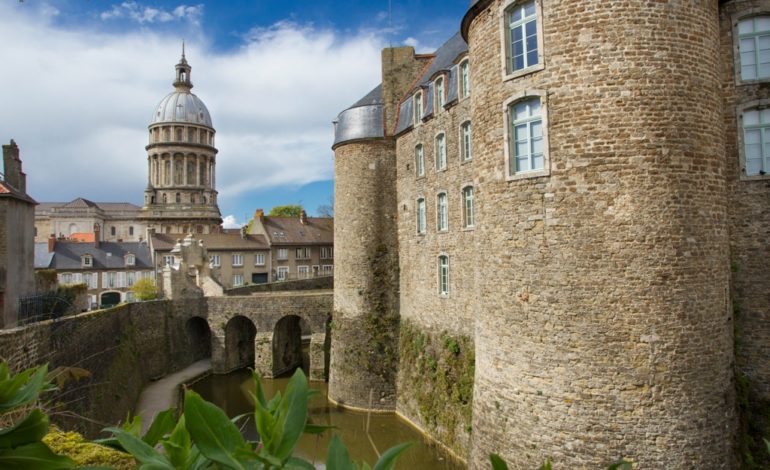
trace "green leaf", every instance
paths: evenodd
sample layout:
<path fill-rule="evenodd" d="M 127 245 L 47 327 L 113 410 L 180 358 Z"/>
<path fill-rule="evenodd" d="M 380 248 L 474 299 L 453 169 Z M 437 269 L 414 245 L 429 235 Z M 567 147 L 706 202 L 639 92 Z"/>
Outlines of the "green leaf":
<path fill-rule="evenodd" d="M 155 446 L 161 438 L 165 436 L 174 430 L 176 425 L 175 413 L 175 409 L 171 408 L 157 414 L 147 432 L 141 439 L 150 446 Z"/>
<path fill-rule="evenodd" d="M 337 427 L 332 425 L 319 425 L 310 423 L 306 423 L 303 433 L 313 435 L 321 434 L 328 430 L 337 429 Z"/>
<path fill-rule="evenodd" d="M 490 454 L 490 459 L 492 466 L 493 470 L 508 470 L 508 466 L 506 462 L 498 455 L 493 453 L 494 454 Z M 540 470 L 543 470 L 543 467 L 541 465 Z"/>
<path fill-rule="evenodd" d="M 147 465 L 154 469 L 160 469 L 160 468 L 172 470 L 174 468 L 166 458 L 152 447 L 139 438 L 128 432 L 121 429 L 112 429 L 123 448 L 137 460 L 143 464 L 142 468 Z"/>
<path fill-rule="evenodd" d="M 312 464 L 303 459 L 295 457 L 289 459 L 284 467 L 285 470 L 316 470 L 316 467 Z"/>
<path fill-rule="evenodd" d="M 411 443 L 405 443 L 392 447 L 383 453 L 373 468 L 373 470 L 392 470 L 398 457 L 409 448 L 414 444 Z"/>
<path fill-rule="evenodd" d="M 7 470 L 54 470 L 75 468 L 74 462 L 68 458 L 54 454 L 42 441 L 10 449 L 6 449 L 0 450 L 0 468 Z"/>
<path fill-rule="evenodd" d="M 34 369 L 29 369 L 6 381 L 0 383 L 0 413 L 16 408 L 36 400 L 41 392 L 47 385 L 45 378 L 47 371 L 47 364 Z"/>
<path fill-rule="evenodd" d="M 268 451 L 283 461 L 290 457 L 294 448 L 302 435 L 307 420 L 308 386 L 307 380 L 302 370 L 298 368 L 287 385 L 284 399 L 280 403 L 277 410 L 276 423 L 273 434 L 270 440 L 265 440 Z"/>
<path fill-rule="evenodd" d="M 631 470 L 632 468 L 631 462 L 628 462 L 622 459 L 621 460 L 614 463 L 609 466 L 608 466 L 607 470 Z"/>
<path fill-rule="evenodd" d="M 552 466 L 550 460 L 546 460 L 543 464 L 538 470 L 552 470 Z"/>
<path fill-rule="evenodd" d="M 770 441 L 769 441 L 765 438 L 763 438 L 764 443 L 765 443 L 768 454 L 770 454 Z"/>
<path fill-rule="evenodd" d="M 184 412 L 186 421 L 185 425 L 190 435 L 202 454 L 208 458 L 223 465 L 238 469 L 245 469 L 244 464 L 233 456 L 238 449 L 250 449 L 235 425 L 231 422 L 222 410 L 215 405 L 205 401 L 195 392 L 189 390 L 185 392 Z"/>
<path fill-rule="evenodd" d="M 11 428 L 0 429 L 0 449 L 10 448 L 41 441 L 40 440 L 46 435 L 49 424 L 49 419 L 40 409 L 34 409 L 21 421 Z"/>
<path fill-rule="evenodd" d="M 357 470 L 355 465 L 350 458 L 347 450 L 337 434 L 332 439 L 328 448 L 326 464 L 326 470 Z"/>
<path fill-rule="evenodd" d="M 255 392 L 254 396 L 255 402 L 259 403 L 263 408 L 267 408 L 267 402 L 264 395 L 264 391 L 261 384 L 261 377 L 256 371 L 252 371 L 252 376 L 255 383 Z"/>
<path fill-rule="evenodd" d="M 190 436 L 185 426 L 185 418 L 183 414 L 179 420 L 170 436 L 166 439 L 160 440 L 169 461 L 175 468 L 185 468 L 189 463 L 192 445 Z"/>

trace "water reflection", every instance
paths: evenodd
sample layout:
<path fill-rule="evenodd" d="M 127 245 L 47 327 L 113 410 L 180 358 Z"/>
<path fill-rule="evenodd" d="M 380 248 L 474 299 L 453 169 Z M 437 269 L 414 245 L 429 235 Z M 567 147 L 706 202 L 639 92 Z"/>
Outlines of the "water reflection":
<path fill-rule="evenodd" d="M 333 433 L 339 434 L 346 445 L 353 460 L 373 464 L 377 458 L 377 451 L 382 452 L 395 445 L 404 442 L 416 443 L 400 459 L 396 468 L 422 470 L 460 470 L 466 467 L 453 460 L 441 449 L 426 439 L 412 427 L 393 414 L 371 414 L 368 436 L 366 432 L 367 414 L 348 410 L 332 405 L 327 399 L 327 383 L 313 382 L 310 387 L 320 390 L 321 394 L 311 399 L 309 411 L 312 423 L 337 426 Z M 240 370 L 226 375 L 212 375 L 194 384 L 192 388 L 208 400 L 223 408 L 230 417 L 252 412 L 253 408 L 248 392 L 253 390 L 253 384 L 249 370 Z M 317 468 L 324 468 L 325 455 L 332 433 L 328 432 L 321 436 L 303 436 L 298 446 L 296 454 L 316 464 Z M 270 399 L 278 390 L 284 390 L 289 379 L 263 380 L 266 398 Z M 247 423 L 243 434 L 250 440 L 257 439 L 253 423 Z"/>

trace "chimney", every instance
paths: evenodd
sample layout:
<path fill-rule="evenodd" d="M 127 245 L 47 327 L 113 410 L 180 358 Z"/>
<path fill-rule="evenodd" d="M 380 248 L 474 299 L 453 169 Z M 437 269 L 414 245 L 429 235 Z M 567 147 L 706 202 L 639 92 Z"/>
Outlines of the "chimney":
<path fill-rule="evenodd" d="M 241 227 L 240 231 L 241 239 L 245 239 L 247 235 L 248 227 L 249 226 L 245 225 Z"/>
<path fill-rule="evenodd" d="M 97 250 L 100 246 L 100 237 L 101 239 L 100 225 L 96 222 L 93 227 L 94 237 L 94 246 Z"/>
<path fill-rule="evenodd" d="M 22 163 L 19 157 L 19 148 L 13 139 L 11 139 L 10 144 L 2 146 L 3 150 L 3 160 L 5 181 L 10 185 L 24 194 L 26 194 L 26 176 L 22 170 Z"/>
<path fill-rule="evenodd" d="M 55 251 L 56 238 L 55 234 L 50 234 L 48 238 L 48 252 L 51 253 Z"/>
<path fill-rule="evenodd" d="M 307 215 L 305 210 L 303 209 L 300 214 L 300 220 L 301 224 L 306 225 L 307 223 Z"/>
<path fill-rule="evenodd" d="M 257 219 L 261 221 L 264 217 L 264 213 L 263 209 L 259 208 L 260 209 L 256 209 L 254 215 L 254 219 Z"/>
<path fill-rule="evenodd" d="M 384 48 L 381 54 L 382 68 L 382 98 L 384 109 L 385 125 L 386 133 L 392 132 L 395 128 L 398 117 L 398 109 L 399 103 L 416 83 L 414 83 L 435 56 L 429 55 L 415 55 L 413 47 Z"/>

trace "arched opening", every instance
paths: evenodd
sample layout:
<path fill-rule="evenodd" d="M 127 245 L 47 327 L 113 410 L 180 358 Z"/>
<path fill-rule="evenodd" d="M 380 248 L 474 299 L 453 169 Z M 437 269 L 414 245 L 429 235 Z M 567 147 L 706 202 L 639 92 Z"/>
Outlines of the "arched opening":
<path fill-rule="evenodd" d="M 193 362 L 211 357 L 211 332 L 207 321 L 200 317 L 192 317 L 186 322 L 185 327 L 188 343 L 188 349 Z"/>
<path fill-rule="evenodd" d="M 235 316 L 226 323 L 225 330 L 225 368 L 229 371 L 245 367 L 255 367 L 255 346 L 256 328 L 252 321 L 243 316 Z"/>
<path fill-rule="evenodd" d="M 101 308 L 108 308 L 116 305 L 121 302 L 121 296 L 120 292 L 105 292 L 101 294 L 100 304 Z"/>
<path fill-rule="evenodd" d="M 306 375 L 309 375 L 309 351 L 311 331 L 306 321 L 295 314 L 281 318 L 276 324 L 273 336 L 273 377 L 290 375 L 298 368 L 302 368 Z"/>

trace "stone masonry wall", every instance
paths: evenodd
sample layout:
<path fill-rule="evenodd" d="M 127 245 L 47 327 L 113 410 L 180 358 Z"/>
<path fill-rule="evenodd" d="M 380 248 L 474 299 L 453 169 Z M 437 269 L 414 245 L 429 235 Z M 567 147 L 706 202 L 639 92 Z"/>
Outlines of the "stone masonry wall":
<path fill-rule="evenodd" d="M 396 232 L 395 163 L 395 143 L 391 138 L 341 145 L 335 149 L 335 218 L 340 223 L 335 223 L 334 319 L 332 326 L 332 342 L 329 390 L 329 397 L 340 403 L 357 407 L 369 407 L 369 394 L 373 392 L 373 408 L 394 410 L 396 402 L 395 390 L 398 338 L 398 258 Z"/>
<path fill-rule="evenodd" d="M 731 468 L 734 419 L 732 319 L 728 289 L 729 265 L 724 150 L 717 2 L 597 0 L 577 2 L 541 0 L 544 69 L 506 81 L 501 72 L 503 0 L 481 1 L 481 10 L 471 21 L 468 36 L 470 46 L 474 163 L 480 196 L 476 231 L 477 259 L 485 271 L 478 276 L 479 306 L 476 316 L 476 378 L 474 391 L 472 468 L 488 468 L 488 453 L 499 452 L 516 468 L 535 468 L 549 457 L 557 468 L 598 468 L 621 457 L 632 458 L 642 468 Z M 534 89 L 546 92 L 551 175 L 508 181 L 505 176 L 504 101 Z"/>
<path fill-rule="evenodd" d="M 737 23 L 739 19 L 759 15 L 770 15 L 770 0 L 734 0 L 723 3 L 720 8 L 720 54 L 723 62 L 722 77 L 724 102 L 725 156 L 725 173 L 728 189 L 731 269 L 732 273 L 732 298 L 736 327 L 736 364 L 746 383 L 750 409 L 744 411 L 743 419 L 750 420 L 755 429 L 742 431 L 753 431 L 755 441 L 754 458 L 761 458 L 764 454 L 760 437 L 770 435 L 770 416 L 766 410 L 770 407 L 770 333 L 770 245 L 767 240 L 770 233 L 770 175 L 746 178 L 741 165 L 739 150 L 742 144 L 740 115 L 743 106 L 770 105 L 770 79 L 759 82 L 737 81 L 735 64 L 738 57 L 734 49 Z M 739 445 L 743 446 L 746 442 L 740 438 Z M 742 448 L 741 453 L 752 449 Z"/>

